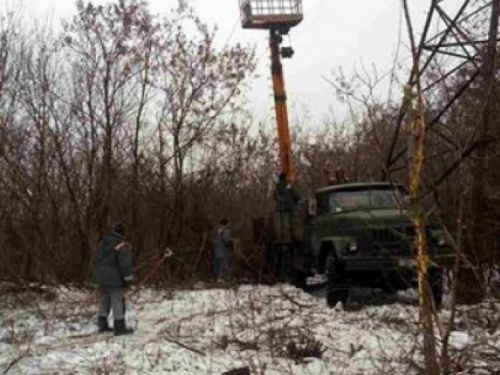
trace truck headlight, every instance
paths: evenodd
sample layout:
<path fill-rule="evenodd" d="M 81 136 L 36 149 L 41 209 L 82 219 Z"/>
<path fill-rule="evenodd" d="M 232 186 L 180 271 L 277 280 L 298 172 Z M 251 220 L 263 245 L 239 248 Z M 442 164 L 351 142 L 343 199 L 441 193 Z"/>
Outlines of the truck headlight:
<path fill-rule="evenodd" d="M 351 240 L 353 241 L 349 241 L 348 245 L 347 243 L 347 248 L 348 252 L 354 252 L 358 250 L 357 243 L 355 240 Z"/>
<path fill-rule="evenodd" d="M 442 232 L 438 232 L 435 238 L 436 243 L 438 246 L 442 246 L 446 245 L 446 239 L 443 233 Z"/>
<path fill-rule="evenodd" d="M 431 236 L 437 246 L 444 246 L 447 244 L 446 237 L 442 230 L 432 230 L 431 232 Z"/>

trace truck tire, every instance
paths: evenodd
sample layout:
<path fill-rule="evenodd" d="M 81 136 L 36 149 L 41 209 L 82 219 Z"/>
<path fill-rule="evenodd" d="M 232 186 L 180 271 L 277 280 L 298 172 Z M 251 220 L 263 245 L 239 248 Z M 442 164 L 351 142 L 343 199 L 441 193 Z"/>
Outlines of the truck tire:
<path fill-rule="evenodd" d="M 328 307 L 335 307 L 339 301 L 345 306 L 348 298 L 349 289 L 349 285 L 343 282 L 341 268 L 334 255 L 330 254 L 327 259 L 327 265 L 326 263 L 327 272 L 326 295 L 326 301 Z"/>
<path fill-rule="evenodd" d="M 383 280 L 381 286 L 382 290 L 387 294 L 393 294 L 401 290 L 408 290 L 411 286 L 410 278 L 406 275 L 397 270 L 392 272 L 386 272 L 382 273 L 382 278 Z"/>

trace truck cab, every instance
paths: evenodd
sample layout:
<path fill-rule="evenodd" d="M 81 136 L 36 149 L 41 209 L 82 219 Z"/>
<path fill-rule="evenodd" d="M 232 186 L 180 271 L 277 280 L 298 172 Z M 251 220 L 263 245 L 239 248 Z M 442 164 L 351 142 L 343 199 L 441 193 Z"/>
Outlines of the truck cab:
<path fill-rule="evenodd" d="M 416 253 L 414 245 L 415 233 L 408 210 L 409 198 L 407 191 L 403 186 L 389 183 L 348 183 L 328 186 L 318 190 L 315 195 L 316 209 L 311 212 L 308 220 L 302 261 L 294 264 L 306 264 L 309 269 L 326 276 L 327 302 L 330 307 L 340 301 L 345 304 L 350 286 L 380 287 L 388 291 L 407 289 L 416 279 Z M 427 227 L 427 235 L 431 264 L 429 280 L 437 306 L 442 303 L 442 271 L 453 257 L 451 247 L 447 245 L 444 234 L 435 221 L 429 220 Z"/>

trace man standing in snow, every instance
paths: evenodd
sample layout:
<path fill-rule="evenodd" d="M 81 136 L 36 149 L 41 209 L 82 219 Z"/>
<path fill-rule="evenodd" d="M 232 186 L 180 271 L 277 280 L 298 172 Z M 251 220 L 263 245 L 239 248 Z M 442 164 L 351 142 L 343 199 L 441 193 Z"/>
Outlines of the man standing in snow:
<path fill-rule="evenodd" d="M 233 241 L 231 236 L 231 232 L 229 226 L 229 221 L 225 218 L 220 221 L 220 226 L 215 236 L 214 241 L 214 277 L 217 282 L 221 281 L 228 278 L 229 274 L 229 264 L 230 254 L 232 247 Z"/>
<path fill-rule="evenodd" d="M 108 316 L 112 309 L 114 320 L 114 335 L 125 335 L 133 333 L 133 329 L 125 327 L 125 306 L 124 291 L 132 280 L 132 260 L 131 247 L 125 238 L 125 227 L 121 224 L 117 224 L 112 232 L 105 237 L 101 242 L 96 256 L 95 265 L 97 282 L 100 288 L 100 303 L 98 319 L 99 332 L 113 331 L 108 325 Z"/>
<path fill-rule="evenodd" d="M 292 268 L 294 253 L 298 244 L 302 239 L 300 238 L 301 228 L 299 221 L 297 206 L 300 204 L 300 196 L 293 185 L 288 179 L 286 173 L 280 173 L 274 192 L 275 208 L 273 224 L 275 236 L 275 242 L 273 252 L 273 265 L 274 275 L 281 280 L 285 280 L 289 277 Z"/>

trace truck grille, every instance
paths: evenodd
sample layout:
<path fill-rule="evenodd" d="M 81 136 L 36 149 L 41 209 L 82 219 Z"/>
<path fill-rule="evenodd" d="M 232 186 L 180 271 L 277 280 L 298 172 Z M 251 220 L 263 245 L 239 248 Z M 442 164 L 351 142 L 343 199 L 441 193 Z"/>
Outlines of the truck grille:
<path fill-rule="evenodd" d="M 403 227 L 388 228 L 374 229 L 372 231 L 372 247 L 377 250 L 387 250 L 393 255 L 409 255 L 415 234 L 414 228 L 411 226 L 407 226 Z"/>
<path fill-rule="evenodd" d="M 374 241 L 381 242 L 399 242 L 403 241 L 404 242 L 413 241 L 415 234 L 414 227 L 402 227 L 400 228 L 393 228 L 373 229 L 372 233 Z"/>

